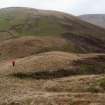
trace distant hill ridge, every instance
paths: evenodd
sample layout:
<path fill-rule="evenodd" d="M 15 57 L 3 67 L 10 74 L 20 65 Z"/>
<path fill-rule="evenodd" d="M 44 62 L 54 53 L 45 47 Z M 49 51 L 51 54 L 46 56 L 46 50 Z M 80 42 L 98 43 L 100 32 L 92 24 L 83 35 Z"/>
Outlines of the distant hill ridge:
<path fill-rule="evenodd" d="M 80 18 L 81 19 L 85 21 L 93 24 L 99 26 L 103 28 L 105 28 L 105 14 L 88 14 L 84 15 L 81 15 Z"/>

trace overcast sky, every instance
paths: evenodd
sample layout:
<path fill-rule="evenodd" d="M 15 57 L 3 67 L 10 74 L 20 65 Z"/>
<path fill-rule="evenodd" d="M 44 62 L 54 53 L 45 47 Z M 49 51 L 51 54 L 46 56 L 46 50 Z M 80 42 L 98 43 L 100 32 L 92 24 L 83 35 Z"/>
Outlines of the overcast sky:
<path fill-rule="evenodd" d="M 62 11 L 72 14 L 76 15 L 87 14 L 91 14 L 102 13 L 100 14 L 104 13 L 105 15 L 105 0 L 0 0 L 0 8 L 9 7 L 30 7 L 39 9 L 43 9 L 54 10 Z"/>

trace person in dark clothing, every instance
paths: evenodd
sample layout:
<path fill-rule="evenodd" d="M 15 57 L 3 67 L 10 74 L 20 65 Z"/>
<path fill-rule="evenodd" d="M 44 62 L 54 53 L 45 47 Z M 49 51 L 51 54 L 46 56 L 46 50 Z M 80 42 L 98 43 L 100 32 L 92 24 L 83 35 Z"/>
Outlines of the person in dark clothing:
<path fill-rule="evenodd" d="M 14 68 L 15 65 L 15 61 L 12 61 L 12 65 Z"/>

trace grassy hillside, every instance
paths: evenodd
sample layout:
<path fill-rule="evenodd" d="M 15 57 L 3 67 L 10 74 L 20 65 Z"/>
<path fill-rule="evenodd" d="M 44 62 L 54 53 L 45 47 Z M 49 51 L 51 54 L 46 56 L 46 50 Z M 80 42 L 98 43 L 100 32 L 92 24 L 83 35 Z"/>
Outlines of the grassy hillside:
<path fill-rule="evenodd" d="M 27 36 L 12 39 L 6 40 L 1 43 L 0 44 L 0 61 L 3 60 L 11 59 L 22 58 L 32 55 L 46 52 L 53 51 L 59 51 L 79 53 L 81 52 L 82 53 L 100 52 L 99 53 L 105 52 L 104 42 L 103 42 L 99 40 L 91 39 L 92 38 L 88 39 L 89 38 L 85 39 L 84 38 L 83 36 L 82 38 L 78 36 L 77 38 L 74 34 L 74 36 L 70 37 L 72 36 L 57 37 L 47 36 L 34 37 L 36 36 L 29 36 L 25 37 Z"/>
<path fill-rule="evenodd" d="M 0 10 L 0 30 L 3 31 L 7 31 L 14 35 L 20 36 L 23 35 L 33 35 L 37 36 L 41 35 L 56 35 L 54 36 L 58 35 L 62 35 L 64 33 L 68 33 L 66 32 L 82 35 L 92 35 L 96 37 L 97 36 L 101 38 L 101 35 L 104 39 L 103 35 L 104 37 L 105 30 L 97 27 L 95 26 L 82 21 L 81 21 L 75 17 L 71 15 L 60 12 L 52 11 L 39 10 L 28 8 L 20 8 L 16 7 L 12 8 L 13 7 L 9 8 L 5 8 Z"/>
<path fill-rule="evenodd" d="M 66 50 L 70 51 L 68 50 L 72 51 L 70 49 L 70 45 L 68 48 L 68 44 L 66 40 L 62 38 L 58 37 L 54 38 L 56 37 L 40 37 L 26 36 L 28 37 L 15 38 L 14 40 L 12 39 L 4 41 L 0 44 L 0 60 L 6 59 L 21 58 L 35 54 L 46 52 L 51 51 L 68 51 Z"/>
<path fill-rule="evenodd" d="M 37 9 L 26 8 L 12 7 L 10 8 L 6 8 L 0 9 L 0 53 L 5 56 L 2 56 L 1 57 L 14 55 L 16 54 L 14 53 L 19 53 L 15 55 L 19 55 L 18 57 L 22 57 L 21 51 L 22 50 L 23 52 L 24 48 L 23 46 L 25 46 L 25 48 L 28 55 L 37 53 L 55 50 L 71 52 L 87 53 L 90 52 L 105 52 L 105 30 L 96 26 L 93 25 L 80 20 L 76 17 L 71 15 L 60 12 L 54 11 L 36 10 Z M 40 42 L 34 40 L 33 43 L 35 43 L 31 49 L 30 49 L 29 45 L 26 45 L 20 41 L 22 36 L 24 36 L 24 39 L 27 39 L 25 43 L 27 43 L 27 41 L 31 44 L 30 38 L 26 37 L 27 36 L 38 36 L 40 39 L 43 35 L 43 37 L 52 37 L 43 41 L 45 44 L 47 40 L 47 45 L 51 44 L 50 43 L 54 44 L 56 37 L 59 39 L 59 45 L 63 43 L 62 42 L 60 39 L 65 40 L 66 44 L 63 44 L 63 47 L 62 45 L 58 48 L 56 43 L 53 47 L 43 47 L 42 43 L 40 47 L 41 48 L 36 47 L 37 43 L 39 46 Z M 20 46 L 21 46 L 21 49 L 21 50 L 20 50 L 18 50 Z M 53 42 L 51 39 L 53 36 Z M 9 40 L 10 39 L 9 43 L 7 40 Z M 3 47 L 3 46 L 7 46 L 8 47 Z M 30 51 L 27 52 L 27 49 L 28 50 Z M 16 44 L 15 42 L 16 40 Z"/>
<path fill-rule="evenodd" d="M 59 19 L 52 15 L 52 16 L 50 15 L 49 17 L 49 13 L 41 11 L 41 14 L 40 11 L 32 9 L 26 8 L 7 8 L 5 9 L 0 10 L 0 30 L 8 30 L 8 31 L 17 35 L 37 35 L 35 36 L 40 35 L 58 35 L 63 32 L 63 27 L 59 24 L 57 20 Z"/>
<path fill-rule="evenodd" d="M 55 51 L 51 52 L 43 53 L 31 56 L 23 57 L 25 58 L 20 58 L 16 59 L 16 63 L 15 67 L 12 67 L 11 60 L 10 61 L 0 62 L 0 105 L 33 105 L 37 104 L 41 105 L 60 105 L 58 104 L 67 105 L 87 105 L 91 104 L 95 105 L 104 105 L 105 101 L 105 74 L 104 76 L 105 70 L 105 54 L 79 54 L 60 52 L 56 52 Z"/>

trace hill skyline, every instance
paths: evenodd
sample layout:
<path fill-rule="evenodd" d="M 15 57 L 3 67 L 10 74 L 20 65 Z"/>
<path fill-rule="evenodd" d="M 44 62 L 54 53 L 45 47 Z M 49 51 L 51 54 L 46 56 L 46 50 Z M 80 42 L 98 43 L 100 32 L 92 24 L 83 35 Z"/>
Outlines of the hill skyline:
<path fill-rule="evenodd" d="M 49 10 L 55 10 L 64 12 L 72 14 L 78 16 L 76 15 L 95 13 L 105 13 L 105 5 L 104 7 L 105 1 L 103 0 L 97 2 L 94 0 L 93 1 L 87 0 L 83 1 L 85 0 L 66 0 L 68 1 L 62 0 L 63 1 L 59 0 L 53 0 L 55 1 L 49 0 L 43 0 L 45 1 L 39 0 L 20 0 L 22 1 L 18 0 L 19 1 L 15 0 L 11 1 L 12 0 L 7 0 L 7 2 L 3 0 L 0 0 L 0 8 L 13 7 L 28 7 L 40 9 Z"/>
<path fill-rule="evenodd" d="M 105 28 L 105 14 L 88 14 L 84 15 L 81 15 L 79 16 L 81 20 L 83 20 L 87 22 L 91 23 L 100 27 Z"/>

